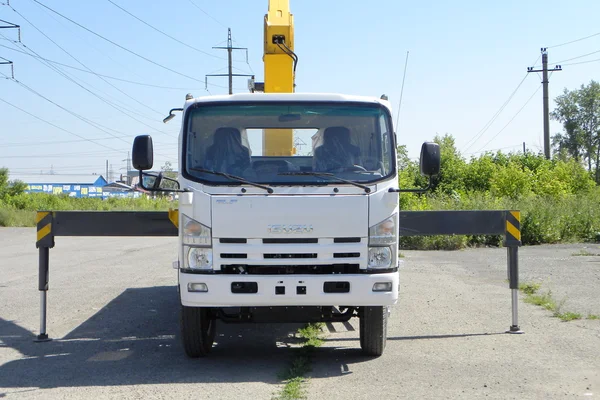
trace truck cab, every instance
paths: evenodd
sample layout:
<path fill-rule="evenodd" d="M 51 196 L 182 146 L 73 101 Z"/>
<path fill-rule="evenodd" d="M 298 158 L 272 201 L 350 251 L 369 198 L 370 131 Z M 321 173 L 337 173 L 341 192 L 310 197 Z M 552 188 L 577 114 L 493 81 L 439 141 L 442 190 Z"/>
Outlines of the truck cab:
<path fill-rule="evenodd" d="M 181 328 L 185 352 L 192 357 L 206 356 L 210 351 L 215 337 L 217 319 L 225 323 L 248 322 L 298 322 L 347 321 L 354 316 L 360 318 L 360 342 L 364 354 L 380 356 L 385 348 L 388 313 L 398 299 L 398 175 L 396 157 L 396 143 L 389 102 L 381 99 L 333 94 L 295 94 L 240 94 L 187 99 L 183 109 L 183 120 L 179 138 L 179 236 L 178 285 L 181 304 Z M 136 137 L 133 152 L 134 166 L 142 171 L 152 168 L 152 142 L 149 136 Z"/>

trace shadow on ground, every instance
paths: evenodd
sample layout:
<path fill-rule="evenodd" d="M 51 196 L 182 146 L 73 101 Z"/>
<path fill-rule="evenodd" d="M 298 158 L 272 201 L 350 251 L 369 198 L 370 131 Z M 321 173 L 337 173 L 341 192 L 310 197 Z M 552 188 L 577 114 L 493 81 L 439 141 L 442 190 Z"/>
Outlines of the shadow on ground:
<path fill-rule="evenodd" d="M 301 325 L 295 324 L 218 324 L 216 344 L 210 357 L 202 359 L 188 359 L 180 343 L 179 328 L 179 300 L 176 286 L 128 289 L 65 337 L 44 343 L 34 343 L 35 335 L 12 322 L 0 318 L 0 346 L 13 348 L 22 354 L 21 358 L 0 366 L 0 387 L 11 388 L 40 387 L 45 388 L 88 386 L 106 386 L 171 383 L 232 382 L 255 382 L 278 383 L 277 374 L 288 365 L 293 353 L 288 347 L 293 340 L 290 336 Z M 49 325 L 50 337 L 53 329 Z"/>
<path fill-rule="evenodd" d="M 277 376 L 291 364 L 296 352 L 289 346 L 297 341 L 292 335 L 302 325 L 296 324 L 218 324 L 216 344 L 208 358 L 190 359 L 184 354 L 179 335 L 179 300 L 176 286 L 128 289 L 65 337 L 44 343 L 34 343 L 35 335 L 12 322 L 0 318 L 0 347 L 10 347 L 21 353 L 21 357 L 0 366 L 0 388 L 47 388 L 93 386 L 109 386 L 172 383 L 207 383 L 248 382 L 281 383 Z M 314 355 L 320 366 L 311 374 L 313 378 L 344 374 L 344 366 L 373 360 L 361 354 L 357 331 L 356 338 L 332 338 L 325 341 L 356 341 L 356 346 L 339 348 L 333 346 L 316 349 Z M 389 337 L 389 341 L 404 340 L 443 339 L 487 335 L 477 334 L 401 337 Z"/>

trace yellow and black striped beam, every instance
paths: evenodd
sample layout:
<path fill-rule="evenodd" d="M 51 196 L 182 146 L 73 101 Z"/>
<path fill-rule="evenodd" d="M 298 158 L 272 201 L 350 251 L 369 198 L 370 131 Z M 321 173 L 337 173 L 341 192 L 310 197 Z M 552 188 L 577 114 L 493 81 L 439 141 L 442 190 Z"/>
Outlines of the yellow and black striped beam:
<path fill-rule="evenodd" d="M 521 243 L 521 239 L 520 216 L 520 211 L 507 211 L 506 214 L 506 226 L 505 237 L 506 243 L 514 243 L 518 242 L 519 246 Z"/>
<path fill-rule="evenodd" d="M 163 211 L 69 211 L 38 212 L 37 217 L 38 224 L 37 247 L 54 247 L 54 237 L 63 236 L 146 236 L 178 236 L 178 221 L 179 215 L 178 210 L 170 210 L 169 212 Z"/>
<path fill-rule="evenodd" d="M 50 248 L 54 247 L 53 219 L 53 213 L 46 211 L 38 211 L 36 215 L 37 234 L 36 247 L 38 248 L 42 247 L 46 247 Z"/>
<path fill-rule="evenodd" d="M 520 246 L 520 212 L 508 210 L 444 210 L 442 211 L 399 211 L 399 230 L 400 236 L 450 235 L 505 235 L 505 246 Z"/>
<path fill-rule="evenodd" d="M 169 219 L 173 224 L 174 226 L 178 228 L 179 226 L 179 213 L 178 209 L 169 209 L 168 213 Z"/>

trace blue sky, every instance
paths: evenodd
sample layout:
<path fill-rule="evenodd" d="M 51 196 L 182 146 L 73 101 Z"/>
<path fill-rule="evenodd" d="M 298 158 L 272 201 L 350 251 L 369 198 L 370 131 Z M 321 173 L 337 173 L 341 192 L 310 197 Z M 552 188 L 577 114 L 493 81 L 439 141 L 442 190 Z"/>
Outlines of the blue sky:
<path fill-rule="evenodd" d="M 546 0 L 489 2 L 479 1 L 343 1 L 289 0 L 295 20 L 295 50 L 299 57 L 296 82 L 298 92 L 333 92 L 372 96 L 388 95 L 397 113 L 406 51 L 410 53 L 398 130 L 400 144 L 407 144 L 410 155 L 417 158 L 421 143 L 439 134 L 450 133 L 466 158 L 481 150 L 520 150 L 523 141 L 534 152 L 543 147 L 542 104 L 539 75 L 530 73 L 494 123 L 472 145 L 472 141 L 526 76 L 527 66 L 540 65 L 540 47 L 548 47 L 550 64 L 598 51 L 594 54 L 562 63 L 563 71 L 552 74 L 550 81 L 550 98 L 600 77 L 600 35 L 563 46 L 555 46 L 600 32 L 600 4 L 597 0 L 565 1 Z M 0 19 L 20 25 L 22 44 L 15 44 L 17 30 L 0 29 L 0 57 L 13 61 L 16 80 L 90 123 L 86 123 L 0 74 L 0 98 L 57 126 L 51 126 L 0 101 L 0 166 L 9 167 L 15 178 L 33 173 L 104 173 L 106 159 L 115 173 L 123 172 L 134 135 L 151 133 L 155 141 L 155 164 L 159 166 L 169 159 L 175 164 L 179 116 L 166 125 L 161 122 L 171 108 L 181 106 L 188 91 L 196 96 L 209 95 L 204 88 L 204 74 L 226 72 L 226 53 L 211 47 L 225 45 L 227 27 L 231 27 L 236 46 L 249 48 L 249 64 L 242 51 L 235 54 L 236 73 L 253 73 L 262 81 L 263 21 L 268 1 L 232 1 L 180 0 L 169 2 L 133 0 L 111 0 L 138 17 L 207 55 L 171 40 L 124 13 L 107 0 L 85 1 L 63 0 L 38 0 L 42 3 L 116 43 L 187 77 L 161 68 L 124 51 L 65 20 L 31 0 L 10 0 L 10 7 L 0 0 Z M 77 85 L 29 55 L 20 52 L 32 51 L 49 60 L 106 75 L 110 85 L 92 74 L 58 66 Z M 226 78 L 210 78 L 209 93 L 226 94 Z M 235 92 L 246 92 L 246 78 L 234 80 Z M 551 134 L 561 131 L 559 123 L 551 123 Z M 0 64 L 0 73 L 10 76 L 10 68 Z M 138 85 L 123 80 L 167 87 L 161 88 Z M 35 27 L 68 52 L 70 56 L 41 34 Z M 90 93 L 95 93 L 114 105 L 110 106 Z M 594 59 L 589 63 L 565 65 Z M 96 144 L 83 139 L 97 139 Z"/>

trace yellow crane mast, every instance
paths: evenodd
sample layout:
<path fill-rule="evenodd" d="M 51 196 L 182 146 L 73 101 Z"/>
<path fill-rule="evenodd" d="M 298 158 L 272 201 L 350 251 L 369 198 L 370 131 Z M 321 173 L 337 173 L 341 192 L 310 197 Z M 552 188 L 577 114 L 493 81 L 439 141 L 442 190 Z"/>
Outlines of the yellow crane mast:
<path fill-rule="evenodd" d="M 269 0 L 268 12 L 265 16 L 264 25 L 264 93 L 294 93 L 295 79 L 295 69 L 298 58 L 294 52 L 294 33 L 293 16 L 290 12 L 289 0 Z M 289 129 L 268 129 L 263 132 L 263 156 L 289 156 L 294 154 L 293 131 Z"/>

